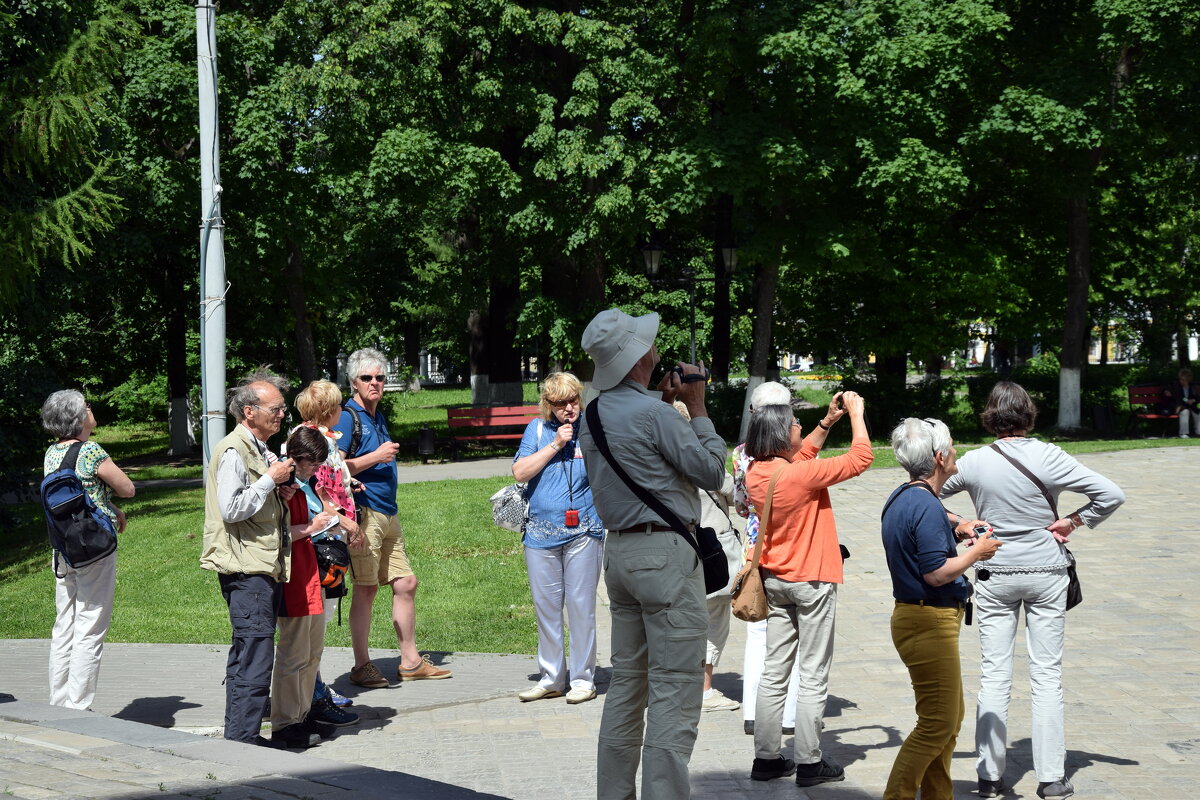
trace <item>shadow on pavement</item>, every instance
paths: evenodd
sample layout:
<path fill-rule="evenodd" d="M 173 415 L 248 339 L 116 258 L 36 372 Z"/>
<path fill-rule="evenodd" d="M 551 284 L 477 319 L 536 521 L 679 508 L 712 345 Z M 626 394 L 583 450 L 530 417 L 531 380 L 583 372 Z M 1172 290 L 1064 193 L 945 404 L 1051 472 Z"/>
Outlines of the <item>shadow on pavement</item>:
<path fill-rule="evenodd" d="M 200 708 L 199 704 L 186 701 L 179 695 L 172 696 L 136 698 L 119 711 L 113 714 L 115 718 L 157 726 L 170 728 L 175 726 L 175 717 L 178 712 L 185 709 Z"/>

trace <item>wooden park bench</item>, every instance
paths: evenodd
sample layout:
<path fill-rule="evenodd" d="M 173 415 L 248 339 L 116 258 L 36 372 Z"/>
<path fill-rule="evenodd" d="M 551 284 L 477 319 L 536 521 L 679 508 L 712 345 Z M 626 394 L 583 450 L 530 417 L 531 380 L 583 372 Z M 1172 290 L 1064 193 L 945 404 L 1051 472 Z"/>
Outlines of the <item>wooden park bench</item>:
<path fill-rule="evenodd" d="M 463 443 L 470 442 L 514 440 L 520 441 L 529 422 L 542 414 L 539 405 L 523 405 L 519 406 L 451 408 L 447 410 L 448 424 L 450 430 L 453 459 L 458 460 L 460 447 Z"/>
<path fill-rule="evenodd" d="M 1167 405 L 1163 392 L 1165 387 L 1159 384 L 1128 387 L 1128 400 L 1130 411 L 1129 419 L 1126 428 L 1127 436 L 1135 426 L 1139 426 L 1144 422 L 1156 422 L 1161 424 L 1162 428 L 1161 436 L 1165 436 L 1169 425 L 1178 423 L 1178 414 L 1163 410 Z"/>

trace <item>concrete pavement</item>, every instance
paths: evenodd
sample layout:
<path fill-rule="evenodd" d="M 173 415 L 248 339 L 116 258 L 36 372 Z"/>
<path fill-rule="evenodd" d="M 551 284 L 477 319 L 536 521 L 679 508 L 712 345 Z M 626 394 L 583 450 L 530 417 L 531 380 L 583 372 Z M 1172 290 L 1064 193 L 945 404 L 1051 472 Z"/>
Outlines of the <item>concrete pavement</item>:
<path fill-rule="evenodd" d="M 108 644 L 94 714 L 45 707 L 47 642 L 36 640 L 0 644 L 0 689 L 17 699 L 0 703 L 0 790 L 17 797 L 411 797 L 591 798 L 595 796 L 595 746 L 603 699 L 571 707 L 560 698 L 521 705 L 514 696 L 537 676 L 532 656 L 453 653 L 436 655 L 456 672 L 453 679 L 358 691 L 345 680 L 351 657 L 345 649 L 327 649 L 323 672 L 354 702 L 364 721 L 302 755 L 234 745 L 212 737 L 222 724 L 224 647 L 201 645 Z M 1129 502 L 1097 531 L 1079 531 L 1073 540 L 1086 600 L 1069 614 L 1066 657 L 1067 769 L 1079 797 L 1173 800 L 1191 795 L 1200 778 L 1200 608 L 1192 601 L 1200 559 L 1196 546 L 1200 523 L 1189 496 L 1200 461 L 1200 448 L 1167 448 L 1081 456 L 1082 461 L 1123 486 Z M 842 539 L 852 551 L 838 609 L 837 640 L 825 734 L 826 754 L 846 767 L 846 782 L 802 790 L 789 781 L 753 782 L 747 777 L 754 750 L 738 712 L 705 713 L 690 770 L 695 798 L 879 798 L 898 745 L 914 722 L 909 680 L 889 640 L 890 582 L 878 543 L 878 514 L 885 495 L 904 478 L 898 470 L 874 470 L 831 491 Z M 1019 640 L 1010 719 L 1007 781 L 1016 785 L 1009 797 L 1035 798 L 1029 738 L 1030 714 L 1023 640 Z M 974 796 L 973 709 L 979 655 L 975 628 L 964 628 L 961 640 L 968 708 L 953 765 L 957 797 Z M 735 619 L 726 656 L 717 670 L 716 686 L 732 697 L 740 697 L 744 626 Z M 602 665 L 607 665 L 608 613 L 599 615 Z M 395 674 L 395 654 L 377 660 L 384 672 Z M 971 509 L 965 497 L 948 504 L 964 514 Z M 1080 501 L 1067 495 L 1059 506 L 1072 509 Z"/>

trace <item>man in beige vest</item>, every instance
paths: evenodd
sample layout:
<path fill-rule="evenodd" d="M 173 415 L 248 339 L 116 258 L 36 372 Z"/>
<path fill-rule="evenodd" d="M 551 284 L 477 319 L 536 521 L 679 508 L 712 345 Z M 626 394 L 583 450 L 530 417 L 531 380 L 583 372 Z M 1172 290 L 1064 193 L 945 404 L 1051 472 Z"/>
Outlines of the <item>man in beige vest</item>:
<path fill-rule="evenodd" d="M 287 409 L 282 394 L 287 384 L 278 377 L 262 371 L 242 382 L 230 395 L 229 412 L 239 421 L 233 432 L 220 441 L 211 454 L 206 483 L 204 536 L 200 567 L 217 572 L 224 599 L 229 609 L 233 637 L 226 669 L 226 702 L 224 738 L 270 747 L 270 742 L 258 734 L 270 694 L 274 647 L 274 634 L 282 583 L 288 580 L 291 547 L 288 532 L 287 500 L 294 491 L 291 459 L 276 460 L 265 442 L 278 431 Z M 305 747 L 317 737 L 305 735 Z"/>

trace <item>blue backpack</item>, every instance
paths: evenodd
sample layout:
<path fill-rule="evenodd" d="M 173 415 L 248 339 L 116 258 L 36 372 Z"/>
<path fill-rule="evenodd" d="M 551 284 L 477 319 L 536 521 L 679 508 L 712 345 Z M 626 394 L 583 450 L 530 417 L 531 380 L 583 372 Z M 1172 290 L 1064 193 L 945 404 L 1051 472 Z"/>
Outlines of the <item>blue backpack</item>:
<path fill-rule="evenodd" d="M 84 567 L 108 556 L 117 549 L 117 534 L 113 523 L 106 513 L 100 510 L 87 494 L 75 469 L 82 442 L 76 442 L 67 451 L 58 469 L 45 476 L 40 486 L 41 500 L 47 523 L 49 541 L 57 556 L 72 568 Z"/>

